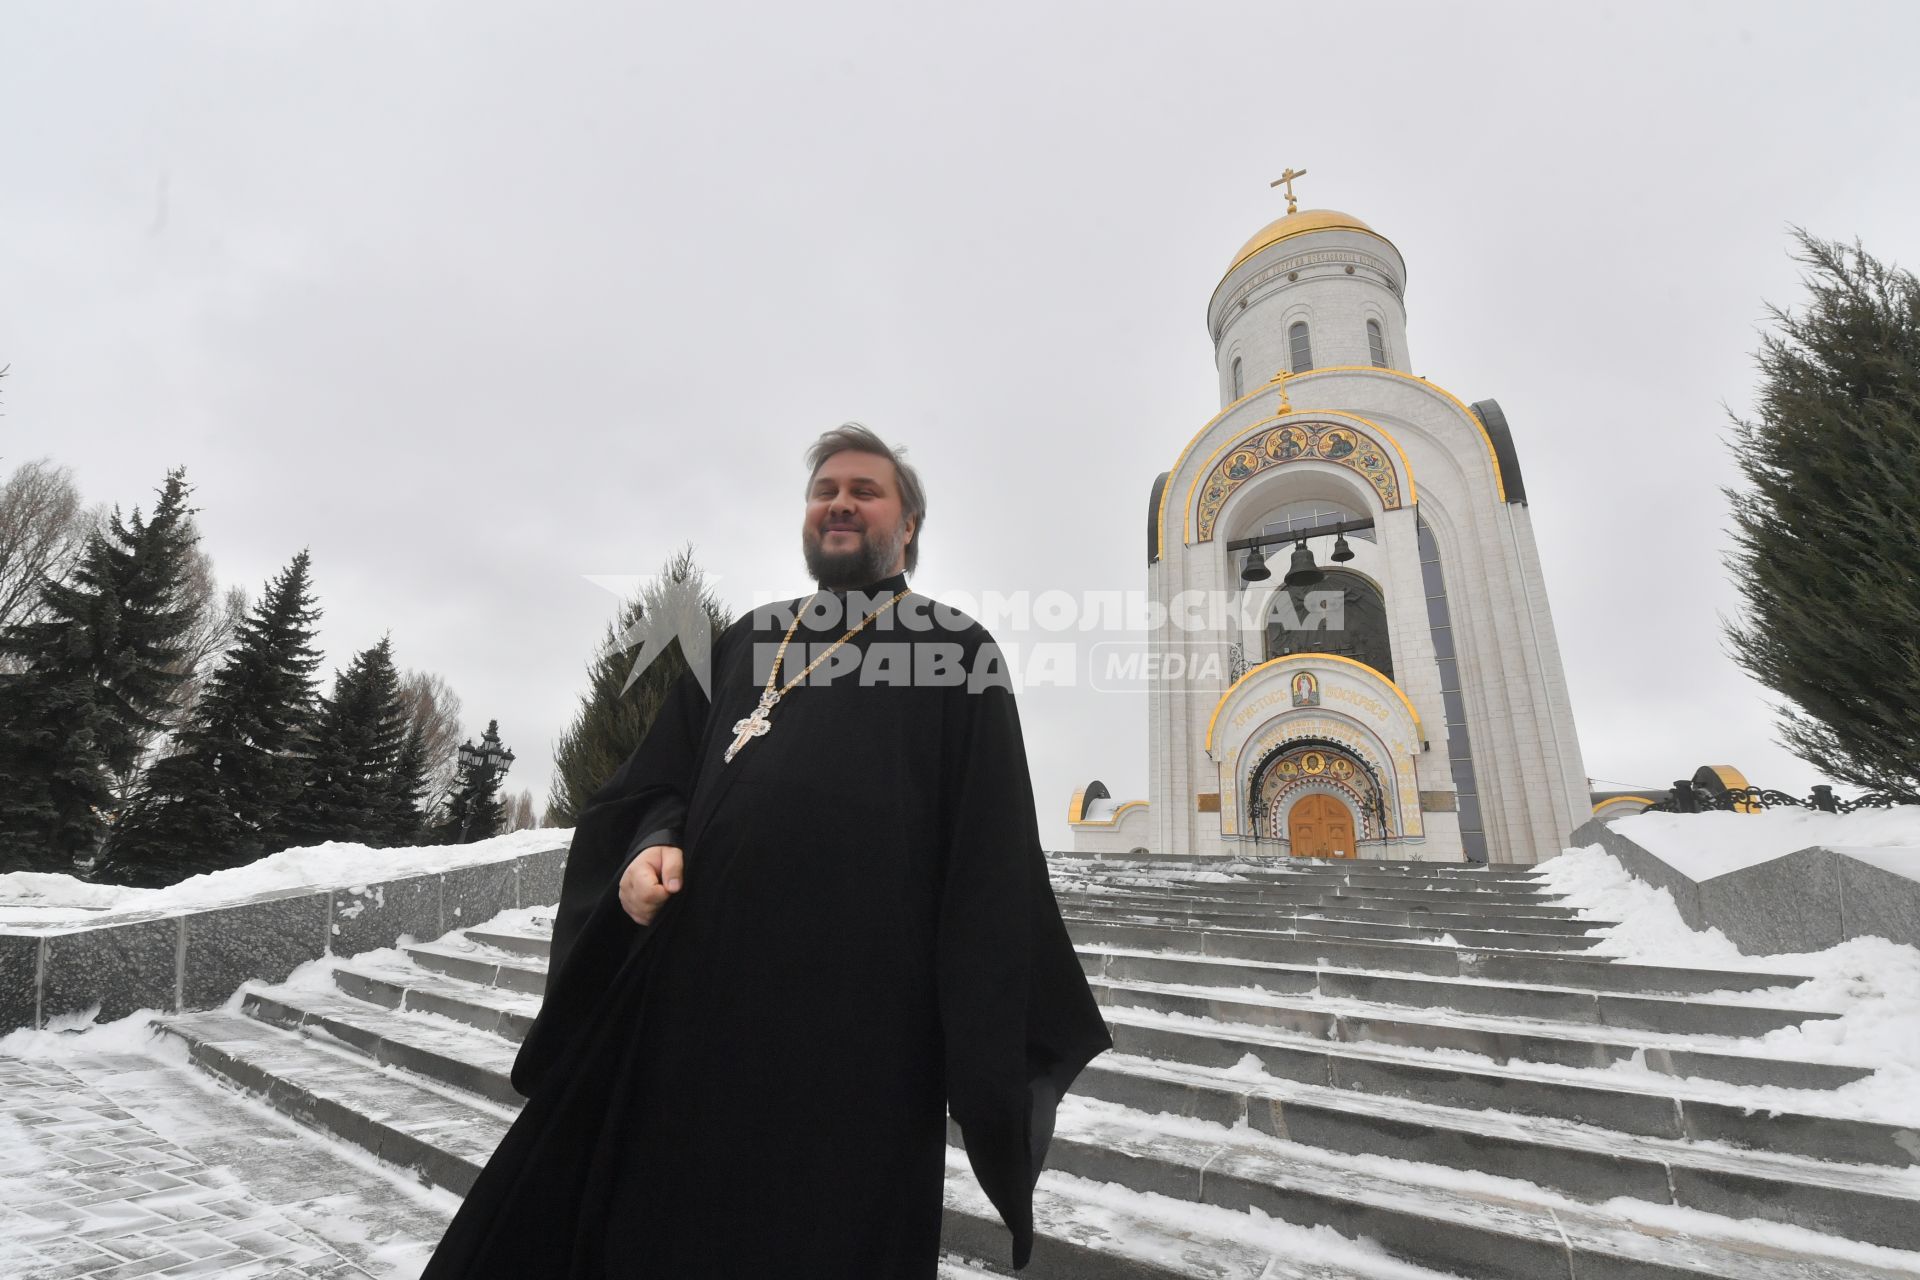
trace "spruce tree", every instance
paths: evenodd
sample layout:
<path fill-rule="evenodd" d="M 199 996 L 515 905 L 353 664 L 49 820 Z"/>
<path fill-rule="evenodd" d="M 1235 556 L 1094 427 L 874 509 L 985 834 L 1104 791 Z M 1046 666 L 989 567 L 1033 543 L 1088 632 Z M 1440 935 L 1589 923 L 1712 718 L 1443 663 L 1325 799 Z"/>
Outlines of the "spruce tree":
<path fill-rule="evenodd" d="M 1920 282 L 1912 273 L 1882 264 L 1859 247 L 1823 241 L 1795 229 L 1809 302 L 1797 315 L 1769 306 L 1774 332 L 1764 335 L 1757 359 L 1762 375 L 1755 418 L 1734 421 L 1734 457 L 1748 488 L 1728 491 L 1736 527 L 1729 565 L 1746 598 L 1745 618 L 1726 628 L 1734 658 L 1762 684 L 1785 697 L 1779 720 L 1782 744 L 1832 778 L 1912 802 L 1920 801 L 1920 505 Z"/>
<path fill-rule="evenodd" d="M 410 846 L 426 841 L 425 818 L 421 805 L 428 785 L 428 751 L 424 729 L 417 721 L 409 722 L 385 795 L 383 844 L 391 846 Z"/>
<path fill-rule="evenodd" d="M 132 772 L 146 738 L 165 727 L 172 689 L 185 677 L 179 665 L 194 612 L 181 593 L 197 538 L 183 468 L 169 472 L 149 519 L 137 509 L 123 522 L 118 509 L 91 535 L 69 579 L 44 582 L 38 618 L 0 634 L 0 647 L 20 669 L 0 677 L 0 768 L 9 784 L 0 790 L 0 868 L 72 871 L 92 856 L 114 815 L 113 778 Z"/>
<path fill-rule="evenodd" d="M 355 656 L 337 677 L 331 697 L 323 697 L 305 746 L 300 790 L 275 823 L 276 848 L 302 847 L 334 840 L 379 845 L 389 844 L 395 825 L 395 778 L 408 737 L 409 711 L 402 700 L 388 636 Z"/>
<path fill-rule="evenodd" d="M 668 557 L 659 580 L 622 606 L 615 622 L 607 628 L 601 650 L 588 665 L 588 686 L 577 713 L 555 747 L 555 772 L 545 816 L 546 825 L 572 826 L 585 803 L 639 746 L 674 681 L 689 666 L 677 643 L 671 643 L 651 661 L 630 688 L 625 688 L 636 654 L 619 648 L 619 638 L 659 603 L 669 583 L 697 591 L 715 637 L 731 623 L 730 615 L 709 589 L 688 545 Z"/>
<path fill-rule="evenodd" d="M 281 811 L 299 793 L 301 762 L 294 754 L 315 713 L 315 671 L 322 660 L 313 640 L 319 613 L 310 595 L 310 554 L 303 549 L 266 587 L 260 602 L 240 625 L 238 636 L 178 736 L 176 753 L 157 761 L 112 837 L 110 858 L 117 878 L 135 884 L 168 884 L 192 874 L 246 864 L 262 855 Z"/>

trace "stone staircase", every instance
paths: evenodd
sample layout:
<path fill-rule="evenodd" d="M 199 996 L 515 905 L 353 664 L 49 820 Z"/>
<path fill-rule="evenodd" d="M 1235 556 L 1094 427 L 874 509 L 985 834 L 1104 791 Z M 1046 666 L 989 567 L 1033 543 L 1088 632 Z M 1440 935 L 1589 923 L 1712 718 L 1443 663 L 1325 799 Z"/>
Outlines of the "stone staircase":
<path fill-rule="evenodd" d="M 1100 863 L 1055 859 L 1055 891 L 1116 1045 L 1085 1070 L 1065 1104 L 1036 1200 L 1035 1280 L 1160 1280 L 1200 1276 L 1274 1280 L 1403 1280 L 1442 1275 L 1484 1280 L 1859 1280 L 1920 1275 L 1920 1133 L 1843 1115 L 1821 1095 L 1867 1074 L 1867 1068 L 1777 1059 L 1753 1041 L 1771 1030 L 1833 1016 L 1795 1006 L 1796 976 L 1628 965 L 1585 954 L 1599 939 L 1524 871 L 1375 863 L 1239 864 L 1231 875 L 1185 863 Z M 464 1193 L 519 1106 L 506 1074 L 544 989 L 545 929 L 479 926 L 405 948 L 405 962 L 347 961 L 330 989 L 252 988 L 240 1014 L 217 1011 L 160 1018 L 204 1069 L 433 1183 Z M 1006 1275 L 1006 1232 L 970 1177 L 956 1131 L 950 1134 L 945 1276 Z"/>

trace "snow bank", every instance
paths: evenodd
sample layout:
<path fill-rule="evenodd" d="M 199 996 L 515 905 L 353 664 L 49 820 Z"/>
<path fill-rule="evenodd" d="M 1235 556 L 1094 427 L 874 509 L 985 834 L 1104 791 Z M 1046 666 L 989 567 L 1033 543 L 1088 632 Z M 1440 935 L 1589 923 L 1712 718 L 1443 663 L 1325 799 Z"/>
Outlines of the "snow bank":
<path fill-rule="evenodd" d="M 1695 931 L 1684 922 L 1670 892 L 1633 877 L 1617 859 L 1597 845 L 1566 851 L 1539 866 L 1535 875 L 1585 918 L 1619 922 L 1598 932 L 1605 940 L 1586 954 L 1672 967 L 1771 972 L 1809 976 L 1810 982 L 1781 990 L 1782 1003 L 1837 1013 L 1839 1017 L 1779 1029 L 1749 1042 L 1784 1058 L 1853 1064 L 1875 1068 L 1875 1075 L 1827 1095 L 1865 1118 L 1920 1116 L 1914 1102 L 1920 1099 L 1920 949 L 1875 937 L 1858 937 L 1818 952 L 1747 957 L 1719 928 Z M 1708 816 L 1748 823 L 1773 815 L 1645 815 L 1693 821 Z"/>
<path fill-rule="evenodd" d="M 305 887 L 360 887 L 366 884 L 504 860 L 569 844 L 572 829 L 533 828 L 467 844 L 379 848 L 353 843 L 331 842 L 279 852 L 242 867 L 195 875 L 166 888 L 150 889 L 87 882 L 66 874 L 23 872 L 0 874 L 0 925 L 98 924 L 127 913 L 170 912 L 229 904 L 269 892 Z"/>
<path fill-rule="evenodd" d="M 1920 806 L 1909 805 L 1836 814 L 1787 807 L 1750 814 L 1718 811 L 1698 814 L 1646 813 L 1624 817 L 1610 824 L 1614 830 L 1698 882 L 1811 847 L 1842 848 L 1858 857 L 1860 849 L 1877 851 L 1866 860 L 1904 875 L 1920 879 Z"/>

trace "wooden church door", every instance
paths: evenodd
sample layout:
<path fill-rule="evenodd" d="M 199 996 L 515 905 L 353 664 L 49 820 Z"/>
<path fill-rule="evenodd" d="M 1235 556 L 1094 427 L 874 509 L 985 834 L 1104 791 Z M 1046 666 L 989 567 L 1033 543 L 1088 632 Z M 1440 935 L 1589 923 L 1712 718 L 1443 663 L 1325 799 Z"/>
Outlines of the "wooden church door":
<path fill-rule="evenodd" d="M 1356 857 L 1353 817 L 1346 806 L 1333 796 L 1324 794 L 1309 794 L 1301 798 L 1289 811 L 1288 824 L 1291 855 L 1302 857 Z"/>

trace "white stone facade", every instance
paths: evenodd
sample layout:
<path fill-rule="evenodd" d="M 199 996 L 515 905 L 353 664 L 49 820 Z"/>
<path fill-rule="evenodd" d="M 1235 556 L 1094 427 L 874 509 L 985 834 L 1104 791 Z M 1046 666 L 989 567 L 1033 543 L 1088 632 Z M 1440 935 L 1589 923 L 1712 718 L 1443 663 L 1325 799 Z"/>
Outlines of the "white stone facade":
<path fill-rule="evenodd" d="M 1572 713 L 1514 451 L 1497 404 L 1474 407 L 1409 371 L 1404 307 L 1405 266 L 1393 245 L 1348 215 L 1313 210 L 1280 219 L 1251 240 L 1215 291 L 1209 310 L 1224 409 L 1181 449 L 1151 508 L 1149 592 L 1179 619 L 1181 602 L 1232 601 L 1226 626 L 1157 629 L 1150 651 L 1206 656 L 1195 672 L 1156 680 L 1149 695 L 1150 801 L 1115 802 L 1097 783 L 1075 795 L 1069 813 L 1076 851 L 1185 856 L 1313 851 L 1320 837 L 1296 818 L 1328 811 L 1325 800 L 1295 811 L 1304 795 L 1334 795 L 1353 823 L 1350 834 L 1332 836 L 1340 853 L 1378 858 L 1529 863 L 1555 852 L 1590 809 Z M 1372 523 L 1348 538 L 1352 559 L 1331 565 L 1332 535 L 1306 535 L 1319 567 L 1344 570 L 1348 594 L 1385 620 L 1318 639 L 1277 637 L 1273 656 L 1263 622 L 1280 596 L 1292 543 L 1264 545 L 1273 578 L 1245 585 L 1230 540 L 1336 520 Z"/>

